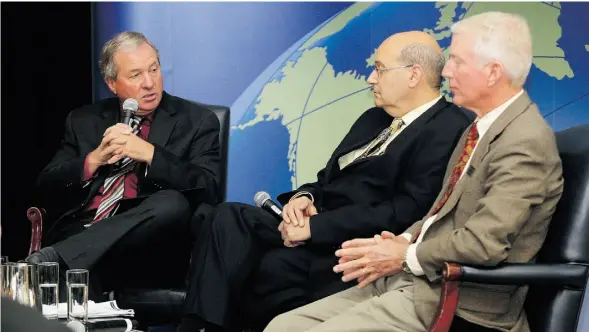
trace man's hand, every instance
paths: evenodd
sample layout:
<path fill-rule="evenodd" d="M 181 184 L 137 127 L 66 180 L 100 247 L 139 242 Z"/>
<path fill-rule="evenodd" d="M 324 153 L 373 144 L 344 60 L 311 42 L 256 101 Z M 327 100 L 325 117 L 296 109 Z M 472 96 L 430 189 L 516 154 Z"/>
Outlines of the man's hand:
<path fill-rule="evenodd" d="M 301 244 L 305 241 L 311 238 L 311 232 L 310 228 L 309 217 L 304 217 L 306 221 L 303 227 L 291 225 L 284 222 L 284 221 L 280 223 L 278 229 L 281 233 L 285 246 L 289 247 L 293 247 Z"/>
<path fill-rule="evenodd" d="M 114 152 L 106 152 L 111 142 L 116 139 L 122 141 L 120 138 L 121 136 L 131 134 L 131 129 L 129 126 L 122 124 L 118 124 L 110 127 L 103 133 L 103 138 L 99 146 L 89 154 L 88 159 L 88 165 L 90 174 L 94 174 L 97 169 L 105 164 L 109 164 L 109 160 L 116 155 Z"/>
<path fill-rule="evenodd" d="M 296 242 L 292 242 L 286 239 L 286 238 L 283 232 L 284 222 L 283 222 L 279 225 L 278 229 L 281 233 L 281 237 L 283 241 L 284 246 L 293 248 L 304 244 L 304 242 L 302 241 Z"/>
<path fill-rule="evenodd" d="M 305 196 L 301 196 L 287 203 L 283 208 L 283 219 L 285 223 L 300 227 L 304 227 L 308 220 L 308 218 L 316 214 L 317 214 L 317 210 L 310 199 Z"/>
<path fill-rule="evenodd" d="M 127 157 L 140 162 L 145 162 L 151 165 L 154 152 L 154 146 L 150 143 L 133 134 L 130 127 L 128 125 L 120 123 L 107 129 L 104 134 L 103 142 L 107 141 L 108 147 L 102 150 L 101 155 L 102 158 L 110 157 L 107 161 L 108 164 L 112 164 L 126 157 Z"/>
<path fill-rule="evenodd" d="M 343 272 L 344 275 L 342 279 L 345 282 L 356 279 L 358 279 L 360 289 L 364 287 L 381 277 L 395 275 L 401 271 L 401 264 L 404 258 L 410 242 L 401 236 L 394 236 L 389 232 L 384 232 L 381 234 L 369 239 L 356 239 L 342 243 L 342 249 L 336 251 L 336 256 L 340 257 L 339 264 L 334 267 L 334 272 Z"/>

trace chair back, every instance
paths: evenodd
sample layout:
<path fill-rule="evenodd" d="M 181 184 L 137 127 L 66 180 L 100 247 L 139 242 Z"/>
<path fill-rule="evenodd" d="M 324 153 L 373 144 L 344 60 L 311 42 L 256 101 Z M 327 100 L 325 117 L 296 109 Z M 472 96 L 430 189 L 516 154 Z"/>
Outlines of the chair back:
<path fill-rule="evenodd" d="M 219 142 L 220 146 L 221 156 L 220 166 L 221 166 L 219 178 L 219 192 L 218 196 L 219 202 L 224 202 L 226 198 L 227 185 L 228 167 L 229 133 L 230 133 L 230 108 L 225 106 L 198 103 L 197 101 L 193 103 L 206 107 L 215 113 L 219 120 L 220 124 Z"/>
<path fill-rule="evenodd" d="M 537 258 L 537 263 L 569 263 L 585 265 L 589 265 L 589 125 L 579 125 L 556 133 L 557 146 L 563 165 L 564 189 L 551 223 L 546 240 Z M 579 289 L 539 286 L 531 286 L 526 301 L 525 308 L 531 330 L 535 332 L 570 331 L 576 331 L 581 307 L 586 287 Z"/>

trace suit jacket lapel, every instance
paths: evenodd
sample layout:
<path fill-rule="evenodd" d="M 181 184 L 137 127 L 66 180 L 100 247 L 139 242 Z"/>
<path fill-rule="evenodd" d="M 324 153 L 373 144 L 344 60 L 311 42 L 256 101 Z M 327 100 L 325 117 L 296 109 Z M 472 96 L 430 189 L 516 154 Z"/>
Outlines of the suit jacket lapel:
<path fill-rule="evenodd" d="M 105 108 L 100 112 L 100 116 L 99 120 L 95 124 L 95 131 L 94 135 L 98 136 L 97 142 L 101 142 L 103 137 L 104 132 L 110 127 L 115 125 L 119 121 L 120 115 L 120 106 L 118 101 L 119 100 L 115 98 L 105 106 Z"/>
<path fill-rule="evenodd" d="M 448 189 L 449 185 L 450 176 L 452 172 L 451 171 L 458 161 L 462 154 L 464 145 L 465 145 L 468 133 L 473 124 L 466 128 L 461 137 L 458 141 L 454 150 L 449 160 L 443 182 L 442 187 L 435 201 L 432 205 L 429 211 L 426 216 L 428 219 L 433 213 L 434 209 L 439 203 Z"/>
<path fill-rule="evenodd" d="M 482 160 L 489 150 L 490 145 L 495 139 L 507 126 L 513 120 L 527 109 L 532 103 L 528 95 L 525 92 L 511 104 L 493 123 L 477 144 L 476 149 L 471 157 L 469 168 L 476 170 L 480 165 Z M 465 173 L 461 179 L 456 184 L 452 193 L 445 204 L 440 210 L 436 219 L 439 220 L 454 208 L 460 197 L 469 178 L 469 173 Z M 446 173 L 447 178 L 458 158 L 462 154 L 468 130 L 468 128 L 463 135 L 454 152 L 452 158 Z M 446 179 L 444 182 L 444 187 L 434 205 L 435 208 L 438 201 L 446 191 L 448 184 Z"/>
<path fill-rule="evenodd" d="M 178 120 L 175 116 L 176 112 L 167 101 L 170 97 L 164 92 L 160 105 L 156 111 L 150 130 L 148 138 L 148 142 L 164 147 L 166 144 Z"/>
<path fill-rule="evenodd" d="M 412 122 L 408 127 L 403 129 L 403 131 L 390 142 L 385 151 L 385 152 L 390 149 L 395 150 L 397 146 L 403 146 L 408 139 L 418 134 L 419 131 L 425 123 L 427 123 L 434 114 L 448 105 L 448 103 L 443 96 L 438 102 L 431 107 L 424 113 Z M 380 156 L 376 156 L 372 157 L 364 158 L 353 161 L 345 168 L 348 169 L 352 166 L 369 161 L 373 158 L 376 158 Z M 364 143 L 365 144 L 369 142 L 377 136 L 380 131 L 375 135 Z M 359 144 L 358 148 L 363 145 Z M 388 122 L 387 126 L 391 124 Z M 348 152 L 353 150 L 351 148 Z"/>
<path fill-rule="evenodd" d="M 403 146 L 408 139 L 413 137 L 419 134 L 419 132 L 428 121 L 439 111 L 447 107 L 449 103 L 446 100 L 444 96 L 441 99 L 415 120 L 396 137 L 393 140 L 387 147 L 387 151 L 389 148 L 395 150 L 397 146 Z"/>
<path fill-rule="evenodd" d="M 342 156 L 354 150 L 358 149 L 367 144 L 376 138 L 384 129 L 390 125 L 394 118 L 390 116 L 386 117 L 387 121 L 390 119 L 390 122 L 387 122 L 380 123 L 376 126 L 372 126 L 363 128 L 357 128 L 361 129 L 351 137 L 345 141 L 339 149 L 335 151 L 334 155 L 336 160 Z"/>
<path fill-rule="evenodd" d="M 346 154 L 367 144 L 379 135 L 378 134 L 392 122 L 393 118 L 389 116 L 385 117 L 382 118 L 390 119 L 391 122 L 384 121 L 376 126 L 371 126 L 359 127 L 357 132 L 350 132 L 336 149 L 327 164 L 325 176 L 327 182 L 342 171 L 339 166 L 339 158 Z"/>

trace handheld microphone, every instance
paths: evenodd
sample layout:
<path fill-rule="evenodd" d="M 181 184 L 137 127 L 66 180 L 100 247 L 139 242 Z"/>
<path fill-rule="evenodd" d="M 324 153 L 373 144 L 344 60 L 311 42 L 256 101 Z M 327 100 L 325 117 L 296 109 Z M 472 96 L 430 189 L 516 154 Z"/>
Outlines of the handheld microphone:
<path fill-rule="evenodd" d="M 122 110 L 123 108 L 123 115 L 122 120 L 121 122 L 125 124 L 131 125 L 131 118 L 133 114 L 135 114 L 138 109 L 139 106 L 137 101 L 136 100 L 132 98 L 127 98 L 123 103 Z"/>
<path fill-rule="evenodd" d="M 255 194 L 254 199 L 255 205 L 262 208 L 267 211 L 280 221 L 284 220 L 283 219 L 282 214 L 282 209 L 275 202 L 270 199 L 270 195 L 266 192 L 261 191 Z"/>

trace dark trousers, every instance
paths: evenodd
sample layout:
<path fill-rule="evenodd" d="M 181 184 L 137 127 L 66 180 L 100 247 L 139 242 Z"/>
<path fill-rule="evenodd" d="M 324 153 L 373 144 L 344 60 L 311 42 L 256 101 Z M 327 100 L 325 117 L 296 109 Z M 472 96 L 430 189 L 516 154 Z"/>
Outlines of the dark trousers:
<path fill-rule="evenodd" d="M 221 326 L 229 330 L 238 330 L 246 325 L 250 327 L 263 327 L 276 315 L 309 303 L 317 299 L 333 294 L 350 286 L 341 282 L 341 276 L 331 271 L 336 260 L 333 248 L 320 248 L 307 245 L 294 248 L 286 248 L 277 229 L 279 221 L 263 209 L 240 203 L 222 203 L 215 208 L 199 209 L 196 214 L 201 221 L 193 251 L 189 274 L 189 282 L 184 307 L 184 315 L 197 315 L 201 320 Z"/>
<path fill-rule="evenodd" d="M 90 297 L 100 299 L 103 292 L 129 287 L 151 287 L 173 285 L 182 285 L 188 266 L 191 245 L 189 230 L 191 210 L 187 200 L 181 193 L 171 190 L 163 190 L 155 193 L 127 210 L 109 218 L 104 219 L 87 228 L 82 226 L 88 222 L 88 218 L 71 220 L 63 233 L 67 237 L 53 244 L 53 247 L 61 257 L 69 269 L 88 269 L 90 276 Z M 65 285 L 65 280 L 59 283 Z"/>

